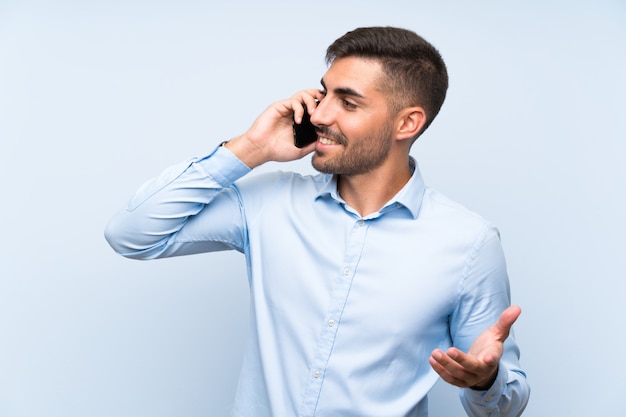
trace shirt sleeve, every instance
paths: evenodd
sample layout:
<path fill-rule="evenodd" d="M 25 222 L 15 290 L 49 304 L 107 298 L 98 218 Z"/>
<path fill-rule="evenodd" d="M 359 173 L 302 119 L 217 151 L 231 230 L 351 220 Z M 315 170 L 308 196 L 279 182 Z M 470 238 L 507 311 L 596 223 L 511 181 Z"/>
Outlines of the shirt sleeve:
<path fill-rule="evenodd" d="M 529 397 L 529 387 L 525 378 L 525 374 L 518 369 L 511 370 L 505 361 L 501 361 L 497 377 L 493 385 L 487 390 L 483 391 L 475 390 L 468 388 L 461 390 L 460 397 L 464 408 L 469 416 L 476 417 L 512 417 L 520 416 L 525 408 Z"/>
<path fill-rule="evenodd" d="M 135 259 L 150 259 L 229 249 L 243 251 L 246 244 L 245 222 L 243 208 L 234 182 L 249 172 L 249 168 L 224 147 L 217 147 L 211 154 L 202 158 L 194 158 L 166 169 L 162 174 L 141 186 L 129 203 L 126 209 L 119 212 L 110 220 L 105 229 L 105 237 L 113 249 L 123 256 Z"/>
<path fill-rule="evenodd" d="M 477 240 L 468 260 L 459 293 L 459 302 L 451 318 L 451 335 L 455 346 L 464 351 L 468 351 L 474 340 L 485 330 L 496 322 L 501 314 L 510 304 L 510 291 L 504 256 L 497 229 L 489 224 Z M 499 364 L 499 369 L 496 380 L 488 390 L 481 391 L 468 388 L 460 390 L 460 399 L 467 414 L 471 417 L 513 417 L 521 415 L 528 401 L 530 391 L 525 374 L 521 369 L 519 362 L 520 353 L 512 330 L 504 345 L 504 352 Z"/>

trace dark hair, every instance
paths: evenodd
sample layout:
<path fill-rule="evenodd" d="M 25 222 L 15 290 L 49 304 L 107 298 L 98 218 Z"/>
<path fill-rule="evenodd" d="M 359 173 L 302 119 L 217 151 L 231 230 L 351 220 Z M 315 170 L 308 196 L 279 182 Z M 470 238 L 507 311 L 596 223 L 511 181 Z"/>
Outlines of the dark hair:
<path fill-rule="evenodd" d="M 430 125 L 438 113 L 444 101 L 448 85 L 448 77 L 445 64 L 440 54 L 434 46 L 412 31 L 404 29 L 391 27 L 367 27 L 356 29 L 345 34 L 330 45 L 327 50 L 326 60 L 329 65 L 336 59 L 348 57 L 359 57 L 376 60 L 381 63 L 386 76 L 382 83 L 381 87 L 390 92 L 390 108 L 395 112 L 410 106 L 419 106 L 423 108 L 426 114 L 426 121 L 418 136 Z"/>

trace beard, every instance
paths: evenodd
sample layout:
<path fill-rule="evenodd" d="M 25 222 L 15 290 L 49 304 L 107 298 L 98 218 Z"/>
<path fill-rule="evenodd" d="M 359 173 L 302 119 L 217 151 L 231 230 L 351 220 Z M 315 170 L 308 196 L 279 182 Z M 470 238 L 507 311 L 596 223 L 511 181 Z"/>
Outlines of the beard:
<path fill-rule="evenodd" d="M 392 133 L 393 123 L 387 123 L 378 130 L 358 139 L 349 140 L 342 134 L 335 132 L 324 126 L 317 129 L 320 134 L 334 140 L 341 146 L 343 146 L 343 151 L 333 157 L 327 157 L 323 151 L 316 150 L 311 161 L 314 168 L 320 172 L 329 174 L 352 175 L 356 175 L 368 173 L 381 165 L 386 159 L 390 151 L 392 143 L 389 139 Z"/>

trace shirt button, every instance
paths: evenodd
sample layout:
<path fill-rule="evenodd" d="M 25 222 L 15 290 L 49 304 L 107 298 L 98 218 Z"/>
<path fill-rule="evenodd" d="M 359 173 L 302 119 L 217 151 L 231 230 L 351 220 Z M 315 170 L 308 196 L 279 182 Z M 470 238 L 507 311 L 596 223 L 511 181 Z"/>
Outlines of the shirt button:
<path fill-rule="evenodd" d="M 335 323 L 336 323 L 335 320 L 331 319 L 328 322 L 329 327 L 334 327 Z"/>
<path fill-rule="evenodd" d="M 364 220 L 358 220 L 357 222 L 358 226 L 363 226 L 365 224 Z"/>
<path fill-rule="evenodd" d="M 314 378 L 319 378 L 321 374 L 320 371 L 315 371 L 313 374 Z"/>
<path fill-rule="evenodd" d="M 346 268 L 348 267 L 344 268 L 343 272 L 344 276 L 348 276 L 350 273 L 350 268 Z"/>

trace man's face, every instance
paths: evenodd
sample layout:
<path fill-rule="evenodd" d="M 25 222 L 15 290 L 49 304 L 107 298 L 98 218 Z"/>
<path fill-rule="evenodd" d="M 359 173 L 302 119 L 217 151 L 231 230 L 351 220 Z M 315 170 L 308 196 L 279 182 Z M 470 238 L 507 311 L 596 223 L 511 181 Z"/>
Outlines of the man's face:
<path fill-rule="evenodd" d="M 318 139 L 312 161 L 314 168 L 321 172 L 346 175 L 357 175 L 369 172 L 380 166 L 387 159 L 392 143 L 393 123 L 387 104 L 386 98 L 380 89 L 380 79 L 383 75 L 381 64 L 376 61 L 353 57 L 348 57 L 335 60 L 322 79 L 324 97 L 311 117 L 311 122 L 317 126 Z"/>

